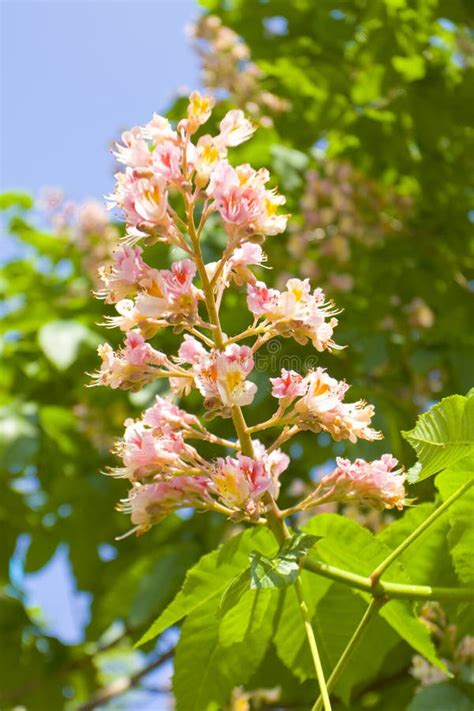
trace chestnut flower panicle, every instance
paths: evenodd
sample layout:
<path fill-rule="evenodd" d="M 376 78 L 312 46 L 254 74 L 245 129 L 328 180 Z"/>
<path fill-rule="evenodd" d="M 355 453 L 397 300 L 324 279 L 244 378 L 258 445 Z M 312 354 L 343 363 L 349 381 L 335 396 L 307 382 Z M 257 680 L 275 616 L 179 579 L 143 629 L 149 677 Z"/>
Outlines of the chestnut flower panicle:
<path fill-rule="evenodd" d="M 302 431 L 328 432 L 335 441 L 376 440 L 382 435 L 370 426 L 375 408 L 363 401 L 345 402 L 348 384 L 331 377 L 323 367 L 304 374 L 285 369 L 270 381 L 278 406 L 270 420 L 249 427 L 241 410 L 253 403 L 258 387 L 252 380 L 257 350 L 272 337 L 292 338 L 301 345 L 310 342 L 318 352 L 339 348 L 333 338 L 338 311 L 320 288 L 313 289 L 308 279 L 289 279 L 283 292 L 265 284 L 253 272 L 264 267 L 263 239 L 285 231 L 288 215 L 279 212 L 286 199 L 268 185 L 271 177 L 265 168 L 255 169 L 248 164 L 233 166 L 228 161 L 228 150 L 251 138 L 255 128 L 240 110 L 232 110 L 220 121 L 218 134 L 195 135 L 212 115 L 214 99 L 192 92 L 185 117 L 175 126 L 156 113 L 148 123 L 125 132 L 114 154 L 125 169 L 117 175 L 109 206 L 122 208 L 126 224 L 125 238 L 115 251 L 113 262 L 99 269 L 103 287 L 96 295 L 114 305 L 117 313 L 105 325 L 125 331 L 125 344 L 115 351 L 107 343 L 98 347 L 102 362 L 92 384 L 134 390 L 160 379 L 167 381 L 171 398 L 184 398 L 194 390 L 203 398 L 204 420 L 231 417 L 237 438 L 228 440 L 209 430 L 197 415 L 189 413 L 167 397 L 158 396 L 139 420 L 126 419 L 124 436 L 114 446 L 122 465 L 108 472 L 130 482 L 129 496 L 121 501 L 118 509 L 130 513 L 134 532 L 142 534 L 167 515 L 184 507 L 218 511 L 230 518 L 260 524 L 276 512 L 281 479 L 291 460 L 279 447 Z M 357 501 L 378 508 L 400 508 L 407 503 L 404 486 L 405 477 L 390 454 L 375 461 L 337 459 L 337 469 L 321 481 L 315 492 L 291 509 L 295 513 L 328 501 Z M 250 323 L 243 332 L 229 336 L 222 331 L 219 313 L 226 291 L 232 284 L 246 292 Z M 203 229 L 211 215 L 220 220 L 228 239 L 219 260 L 206 264 L 200 247 Z M 145 249 L 160 241 L 184 255 L 167 269 L 149 265 L 144 258 Z M 148 342 L 168 326 L 182 339 L 175 355 L 164 355 Z M 268 447 L 251 435 L 279 426 L 280 435 Z M 224 448 L 223 456 L 203 456 L 199 450 L 202 443 Z"/>

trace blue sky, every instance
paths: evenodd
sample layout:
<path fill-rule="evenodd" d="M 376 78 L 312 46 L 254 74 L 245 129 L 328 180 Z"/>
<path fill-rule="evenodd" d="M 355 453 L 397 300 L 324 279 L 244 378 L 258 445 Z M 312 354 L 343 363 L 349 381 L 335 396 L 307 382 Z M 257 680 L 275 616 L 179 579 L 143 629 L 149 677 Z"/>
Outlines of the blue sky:
<path fill-rule="evenodd" d="M 185 25 L 199 13 L 196 0 L 0 0 L 2 19 L 2 120 L 1 137 L 3 161 L 1 189 L 18 188 L 36 192 L 45 185 L 62 187 L 70 199 L 79 200 L 89 197 L 100 197 L 111 190 L 114 164 L 109 151 L 111 140 L 126 128 L 146 121 L 153 112 L 165 109 L 178 88 L 198 86 L 199 65 L 184 32 Z"/>
<path fill-rule="evenodd" d="M 2 157 L 1 189 L 23 189 L 37 194 L 43 186 L 62 187 L 67 197 L 76 200 L 94 197 L 99 199 L 112 188 L 114 170 L 118 168 L 109 153 L 110 141 L 124 129 L 148 120 L 153 112 L 165 109 L 179 87 L 197 88 L 199 71 L 197 59 L 186 38 L 183 28 L 200 12 L 195 0 L 0 0 L 2 25 L 1 99 L 2 113 L 1 137 Z M 88 595 L 77 591 L 71 575 L 66 549 L 62 546 L 42 570 L 23 581 L 31 605 L 39 607 L 50 632 L 66 642 L 78 642 L 82 636 L 82 627 L 88 618 Z M 22 577 L 20 555 L 16 564 L 16 575 Z"/>

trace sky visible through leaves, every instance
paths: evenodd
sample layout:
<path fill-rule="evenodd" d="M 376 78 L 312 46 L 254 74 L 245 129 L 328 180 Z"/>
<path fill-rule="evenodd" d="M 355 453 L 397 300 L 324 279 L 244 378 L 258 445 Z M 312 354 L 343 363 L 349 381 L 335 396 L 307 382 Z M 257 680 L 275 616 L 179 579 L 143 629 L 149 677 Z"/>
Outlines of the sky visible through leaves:
<path fill-rule="evenodd" d="M 198 60 L 187 43 L 184 27 L 198 13 L 193 0 L 158 0 L 164 14 L 160 24 L 143 22 L 144 16 L 157 4 L 139 0 L 132 4 L 102 0 L 93 3 L 56 0 L 37 3 L 33 1 L 3 3 L 2 80 L 4 98 L 10 107 L 2 126 L 3 164 L 2 189 L 17 188 L 36 194 L 45 186 L 63 187 L 68 198 L 80 200 L 90 196 L 99 199 L 111 187 L 114 164 L 107 151 L 108 145 L 123 127 L 141 122 L 154 111 L 162 110 L 180 86 L 197 86 Z M 90 595 L 76 590 L 66 549 L 60 546 L 48 564 L 25 580 L 30 605 L 38 608 L 51 633 L 67 644 L 80 643 L 89 615 Z M 116 51 L 125 25 L 128 32 L 140 38 L 140 60 L 157 68 L 150 88 L 150 74 L 138 70 L 138 59 Z M 5 136 L 24 135 L 31 129 L 32 106 L 42 107 L 34 116 L 36 140 L 34 152 L 28 141 L 7 141 Z M 26 535 L 19 544 L 12 573 L 18 579 L 22 579 L 22 558 L 27 542 Z M 105 561 L 116 555 L 114 547 L 104 543 L 100 553 Z M 15 40 L 20 23 L 23 42 L 19 45 Z M 25 10 L 30 14 L 30 22 L 24 23 Z M 111 4 L 116 4 L 120 12 L 111 12 Z M 85 95 L 90 97 L 90 104 L 83 103 Z M 70 160 L 65 160 L 66 151 L 70 153 Z M 160 70 L 165 63 L 166 73 Z"/>

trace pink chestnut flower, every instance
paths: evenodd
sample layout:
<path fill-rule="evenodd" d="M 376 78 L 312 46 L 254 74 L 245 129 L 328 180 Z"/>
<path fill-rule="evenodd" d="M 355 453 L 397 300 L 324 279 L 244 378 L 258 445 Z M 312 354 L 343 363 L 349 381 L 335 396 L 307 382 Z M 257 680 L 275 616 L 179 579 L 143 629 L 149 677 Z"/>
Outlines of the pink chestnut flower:
<path fill-rule="evenodd" d="M 159 437 L 155 436 L 151 430 L 146 428 L 144 422 L 132 422 L 127 425 L 123 439 L 119 445 L 119 451 L 129 477 L 135 479 L 146 476 L 158 474 L 164 469 L 178 462 L 180 454 L 184 451 L 185 445 L 181 432 L 168 432 L 165 436 Z"/>
<path fill-rule="evenodd" d="M 146 342 L 143 336 L 138 331 L 131 331 L 126 334 L 125 345 L 125 349 L 123 352 L 123 358 L 131 365 L 141 366 L 150 364 L 157 365 L 167 365 L 169 362 L 167 357 L 160 352 L 155 350 L 150 344 Z"/>
<path fill-rule="evenodd" d="M 170 270 L 161 270 L 159 273 L 161 282 L 164 287 L 167 296 L 173 296 L 177 297 L 191 290 L 193 280 L 196 274 L 196 265 L 189 259 L 173 262 Z"/>
<path fill-rule="evenodd" d="M 196 272 L 196 265 L 189 259 L 172 263 L 171 270 L 157 270 L 153 277 L 150 291 L 155 292 L 150 294 L 144 292 L 139 294 L 136 300 L 137 311 L 144 316 L 159 318 L 170 318 L 175 322 L 183 320 L 191 322 L 197 318 L 199 300 L 202 296 L 202 292 L 194 286 L 192 282 Z"/>
<path fill-rule="evenodd" d="M 205 399 L 205 406 L 209 409 L 230 413 L 230 408 L 235 405 L 243 406 L 252 403 L 257 388 L 255 384 L 246 380 L 246 376 L 251 372 L 254 366 L 253 356 L 250 347 L 233 344 L 226 347 L 224 351 L 213 350 L 209 353 L 192 337 L 186 336 L 184 341 L 180 348 L 178 357 L 181 362 L 192 362 L 192 372 L 194 373 L 196 386 Z"/>
<path fill-rule="evenodd" d="M 169 225 L 170 221 L 168 214 L 167 183 L 164 177 L 153 174 L 144 177 L 131 168 L 127 168 L 125 172 L 116 174 L 116 184 L 114 192 L 107 199 L 109 208 L 118 207 L 124 211 L 125 220 L 128 227 L 140 229 L 149 226 Z"/>
<path fill-rule="evenodd" d="M 169 120 L 164 117 L 154 113 L 152 119 L 143 127 L 142 132 L 144 138 L 151 141 L 151 145 L 155 147 L 166 141 L 171 141 L 175 143 L 178 141 L 178 133 L 173 129 Z"/>
<path fill-rule="evenodd" d="M 304 345 L 310 339 L 314 347 L 319 351 L 327 349 L 338 348 L 332 338 L 334 328 L 337 324 L 337 320 L 333 316 L 337 312 L 331 302 L 326 302 L 324 292 L 320 289 L 315 289 L 311 294 L 310 280 L 290 279 L 286 285 L 286 291 L 282 292 L 274 289 L 270 289 L 262 282 L 257 282 L 248 286 L 247 302 L 250 310 L 254 315 L 259 316 L 263 315 L 272 323 L 276 333 L 286 337 L 292 337 L 298 342 Z"/>
<path fill-rule="evenodd" d="M 370 424 L 374 414 L 374 407 L 362 401 L 351 403 L 342 402 L 349 387 L 345 382 L 333 378 L 322 368 L 318 368 L 306 377 L 307 387 L 307 393 L 295 404 L 295 411 L 301 419 L 300 429 L 308 429 L 315 432 L 326 431 L 337 441 L 347 439 L 354 443 L 359 439 L 371 441 L 381 438 L 381 434 L 372 428 Z"/>
<path fill-rule="evenodd" d="M 93 377 L 92 385 L 106 385 L 112 388 L 135 389 L 155 379 L 154 367 L 160 366 L 168 369 L 172 365 L 166 355 L 156 350 L 144 340 L 143 336 L 138 331 L 131 331 L 127 333 L 124 346 L 115 353 L 109 344 L 103 344 L 98 347 L 98 353 L 102 360 L 101 368 Z"/>
<path fill-rule="evenodd" d="M 272 312 L 276 306 L 278 297 L 280 292 L 278 290 L 267 287 L 264 282 L 259 281 L 254 284 L 248 284 L 247 289 L 247 302 L 249 310 L 256 316 L 266 315 L 268 313 Z"/>
<path fill-rule="evenodd" d="M 264 462 L 266 468 L 270 473 L 273 479 L 273 481 L 270 492 L 275 499 L 278 498 L 280 487 L 280 476 L 288 467 L 290 463 L 290 457 L 279 449 L 275 449 L 271 452 L 269 454 L 263 444 L 257 439 L 253 441 L 254 456 L 257 459 Z"/>
<path fill-rule="evenodd" d="M 199 92 L 195 91 L 191 93 L 187 110 L 187 119 L 181 121 L 178 130 L 181 128 L 185 130 L 188 135 L 190 135 L 196 132 L 200 126 L 207 122 L 211 114 L 215 104 L 215 99 L 211 96 L 202 96 Z"/>
<path fill-rule="evenodd" d="M 172 140 L 164 140 L 157 145 L 153 151 L 152 158 L 152 165 L 154 173 L 165 179 L 169 184 L 178 185 L 182 182 L 183 178 L 181 167 L 182 165 L 182 148 Z"/>
<path fill-rule="evenodd" d="M 347 459 L 336 458 L 337 467 L 332 473 L 322 479 L 321 485 L 327 488 L 332 488 L 334 498 L 341 501 L 351 501 L 356 500 L 378 509 L 391 508 L 402 509 L 407 502 L 404 484 L 406 477 L 401 468 L 396 469 L 398 462 L 391 454 L 384 454 L 380 459 L 368 462 L 362 459 L 357 459 L 353 462 Z"/>
<path fill-rule="evenodd" d="M 253 273 L 249 268 L 251 266 L 260 266 L 267 258 L 259 244 L 248 242 L 244 242 L 240 247 L 236 248 L 224 265 L 221 276 L 223 285 L 228 286 L 232 279 L 238 285 L 242 285 L 246 283 L 255 283 L 256 279 Z M 212 280 L 219 264 L 215 262 L 206 264 L 206 271 L 209 279 Z"/>
<path fill-rule="evenodd" d="M 344 381 L 340 381 L 330 376 L 324 368 L 318 367 L 306 377 L 306 390 L 304 394 L 304 398 L 297 403 L 296 408 L 299 413 L 303 414 L 318 415 L 321 413 L 334 409 L 344 398 L 345 394 L 349 387 Z"/>
<path fill-rule="evenodd" d="M 148 169 L 152 162 L 152 156 L 145 138 L 143 129 L 138 126 L 122 133 L 121 137 L 123 145 L 116 143 L 116 151 L 114 151 L 114 155 L 118 162 L 120 162 L 131 168 L 138 169 Z"/>
<path fill-rule="evenodd" d="M 125 281 L 132 284 L 139 282 L 147 268 L 147 266 L 141 256 L 143 251 L 139 246 L 133 247 L 122 245 L 114 252 L 114 275 L 121 280 Z"/>
<path fill-rule="evenodd" d="M 373 441 L 383 438 L 382 434 L 370 426 L 375 411 L 374 406 L 366 403 L 362 400 L 352 403 L 341 403 L 332 409 L 318 415 L 316 426 L 330 434 L 335 441 L 346 439 L 355 444 L 359 438 L 369 441 Z M 317 428 L 313 431 L 320 431 Z"/>
<path fill-rule="evenodd" d="M 251 372 L 254 366 L 254 362 L 251 350 L 248 346 L 240 346 L 236 344 L 232 344 L 226 347 L 225 352 L 218 352 L 215 360 L 217 392 L 222 403 L 226 407 L 231 407 L 235 405 L 243 406 L 251 404 L 257 389 L 256 385 L 246 380 L 246 376 Z"/>
<path fill-rule="evenodd" d="M 198 186 L 202 188 L 208 183 L 211 173 L 221 158 L 225 157 L 226 149 L 217 143 L 216 139 L 208 134 L 200 137 L 197 143 L 195 151 L 194 159 L 191 161 L 195 169 L 196 173 L 195 181 Z"/>
<path fill-rule="evenodd" d="M 245 116 L 242 110 L 230 110 L 219 124 L 220 132 L 216 140 L 218 144 L 227 147 L 234 147 L 250 139 L 255 131 L 255 128 L 252 124 Z"/>
<path fill-rule="evenodd" d="M 154 430 L 164 431 L 165 428 L 176 430 L 195 427 L 199 425 L 197 417 L 187 412 L 165 398 L 157 395 L 155 399 L 155 403 L 150 408 L 146 409 L 143 418 L 144 423 L 149 426 Z"/>
<path fill-rule="evenodd" d="M 211 475 L 212 481 L 212 490 L 217 494 L 224 504 L 230 508 L 244 511 L 252 515 L 257 513 L 259 508 L 259 500 L 263 494 L 271 488 L 273 481 L 272 476 L 261 461 L 257 461 L 249 457 L 239 454 L 236 458 L 228 457 L 218 459 L 214 471 Z"/>
<path fill-rule="evenodd" d="M 278 207 L 285 199 L 274 191 L 266 190 L 265 185 L 269 178 L 268 171 L 264 170 L 255 171 L 250 165 L 246 164 L 233 168 L 226 160 L 220 160 L 212 172 L 207 192 L 208 196 L 213 198 L 215 206 L 232 234 L 239 230 L 245 233 L 262 234 L 277 234 L 285 229 L 287 216 L 278 216 L 276 212 Z"/>
<path fill-rule="evenodd" d="M 154 321 L 146 315 L 140 312 L 137 307 L 139 296 L 135 300 L 127 298 L 119 300 L 115 305 L 118 316 L 112 317 L 106 316 L 106 323 L 109 328 L 117 327 L 121 330 L 125 332 L 131 331 L 132 329 L 139 328 L 141 333 L 149 337 L 155 333 L 162 324 L 155 320 Z"/>
<path fill-rule="evenodd" d="M 193 364 L 199 363 L 208 353 L 200 342 L 192 336 L 186 334 L 178 350 L 178 358 L 179 362 Z"/>
<path fill-rule="evenodd" d="M 260 500 L 265 492 L 269 492 L 275 499 L 279 495 L 279 477 L 289 464 L 289 458 L 279 450 L 275 450 L 269 455 L 264 447 L 257 439 L 254 443 L 254 458 L 239 454 L 235 457 L 219 458 L 211 472 L 211 491 L 217 494 L 223 503 L 230 508 L 243 511 L 251 515 L 257 515 L 265 509 Z"/>
<path fill-rule="evenodd" d="M 292 370 L 282 369 L 280 377 L 270 378 L 270 382 L 272 383 L 272 396 L 286 401 L 289 403 L 298 397 L 305 395 L 308 387 L 308 382 L 298 373 Z"/>
<path fill-rule="evenodd" d="M 236 284 L 241 285 L 245 283 L 253 283 L 257 280 L 248 266 L 261 266 L 266 257 L 260 245 L 255 243 L 246 242 L 241 246 L 234 250 L 226 265 L 228 274 L 231 274 Z"/>
<path fill-rule="evenodd" d="M 191 506 L 205 507 L 209 500 L 208 491 L 208 480 L 201 476 L 188 476 L 184 475 L 175 477 L 169 480 L 135 487 L 130 493 L 128 499 L 122 501 L 118 509 L 131 514 L 131 521 L 137 527 L 133 530 L 139 535 L 149 530 L 151 526 L 159 522 L 172 512 L 180 508 Z"/>

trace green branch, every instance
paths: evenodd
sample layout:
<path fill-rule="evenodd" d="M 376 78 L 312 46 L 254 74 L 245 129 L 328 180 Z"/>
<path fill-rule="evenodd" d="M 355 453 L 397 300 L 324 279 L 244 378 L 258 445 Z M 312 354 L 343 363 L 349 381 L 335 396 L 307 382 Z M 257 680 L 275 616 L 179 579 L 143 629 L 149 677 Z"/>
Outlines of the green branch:
<path fill-rule="evenodd" d="M 295 588 L 310 650 L 323 704 L 324 711 L 331 711 L 331 706 L 327 687 L 315 636 L 304 595 L 303 587 L 299 576 L 295 583 Z M 269 505 L 270 510 L 268 514 L 267 521 L 268 525 L 274 536 L 280 545 L 286 540 L 292 537 L 290 531 L 279 513 L 277 506 L 272 496 L 267 492 L 264 497 L 265 502 Z"/>
<path fill-rule="evenodd" d="M 433 600 L 441 601 L 448 600 L 462 602 L 474 602 L 474 589 L 468 588 L 433 587 L 424 585 L 414 585 L 391 582 L 379 581 L 375 589 L 370 578 L 327 564 L 318 560 L 306 558 L 302 564 L 303 568 L 311 572 L 347 585 L 353 588 L 367 592 L 376 597 L 384 597 L 388 599 Z"/>

